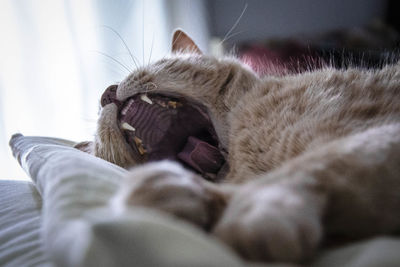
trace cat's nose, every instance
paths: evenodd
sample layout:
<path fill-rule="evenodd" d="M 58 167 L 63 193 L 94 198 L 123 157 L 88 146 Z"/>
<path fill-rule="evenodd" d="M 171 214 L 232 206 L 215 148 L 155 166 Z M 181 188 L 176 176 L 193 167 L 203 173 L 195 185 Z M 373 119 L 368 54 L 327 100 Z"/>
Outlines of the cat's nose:
<path fill-rule="evenodd" d="M 116 99 L 116 94 L 118 85 L 112 85 L 108 87 L 102 95 L 101 98 L 101 106 L 103 107 L 111 103 L 115 103 L 118 107 L 120 102 Z"/>

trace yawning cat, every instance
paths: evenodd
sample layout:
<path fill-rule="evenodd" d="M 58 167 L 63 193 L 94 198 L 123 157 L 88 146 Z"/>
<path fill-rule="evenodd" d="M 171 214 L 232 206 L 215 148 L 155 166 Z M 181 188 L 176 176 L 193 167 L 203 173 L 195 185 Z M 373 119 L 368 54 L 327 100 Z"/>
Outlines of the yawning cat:
<path fill-rule="evenodd" d="M 145 206 L 167 212 L 202 227 L 230 246 L 244 258 L 257 261 L 281 261 L 298 262 L 309 258 L 324 241 L 362 238 L 380 234 L 389 234 L 400 230 L 400 150 L 400 63 L 392 64 L 376 70 L 362 70 L 354 68 L 339 70 L 328 67 L 299 74 L 260 77 L 248 67 L 233 57 L 216 58 L 202 54 L 194 42 L 183 31 L 176 31 L 173 38 L 172 55 L 135 71 L 119 84 L 108 88 L 102 96 L 102 108 L 95 141 L 92 146 L 94 155 L 124 167 L 136 166 L 113 201 L 116 209 L 127 208 L 131 205 Z"/>

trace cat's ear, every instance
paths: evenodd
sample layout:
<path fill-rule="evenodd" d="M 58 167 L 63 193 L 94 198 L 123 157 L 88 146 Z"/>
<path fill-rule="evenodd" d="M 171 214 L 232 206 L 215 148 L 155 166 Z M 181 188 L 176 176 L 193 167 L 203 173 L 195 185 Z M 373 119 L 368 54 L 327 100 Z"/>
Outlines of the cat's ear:
<path fill-rule="evenodd" d="M 191 38 L 185 33 L 181 30 L 180 31 L 179 29 L 174 32 L 172 40 L 172 52 L 187 52 L 199 54 L 201 55 L 202 53 L 201 51 Z"/>

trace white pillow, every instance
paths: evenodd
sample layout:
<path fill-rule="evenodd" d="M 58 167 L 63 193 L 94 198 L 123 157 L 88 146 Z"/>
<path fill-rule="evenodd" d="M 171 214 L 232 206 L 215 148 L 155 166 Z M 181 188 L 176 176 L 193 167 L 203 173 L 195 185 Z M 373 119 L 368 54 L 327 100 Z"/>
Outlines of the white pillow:
<path fill-rule="evenodd" d="M 56 265 L 65 266 L 182 266 L 242 266 L 243 264 L 236 255 L 216 240 L 194 227 L 171 217 L 141 208 L 132 208 L 119 215 L 115 215 L 110 209 L 108 203 L 110 199 L 114 194 L 127 171 L 117 166 L 85 153 L 71 147 L 73 142 L 53 138 L 35 137 L 25 137 L 21 135 L 14 135 L 10 142 L 14 155 L 35 183 L 43 198 L 43 224 L 41 229 L 44 240 L 44 247 L 50 258 Z"/>

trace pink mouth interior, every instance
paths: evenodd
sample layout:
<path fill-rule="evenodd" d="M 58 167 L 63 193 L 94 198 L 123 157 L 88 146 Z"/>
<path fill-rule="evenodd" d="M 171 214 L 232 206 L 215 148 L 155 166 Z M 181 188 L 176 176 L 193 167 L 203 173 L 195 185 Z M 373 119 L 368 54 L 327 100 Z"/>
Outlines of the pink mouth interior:
<path fill-rule="evenodd" d="M 131 97 L 123 103 L 115 101 L 115 97 L 111 91 L 107 94 L 103 94 L 102 101 L 104 105 L 114 102 L 119 106 L 119 121 L 127 142 L 132 148 L 135 154 L 134 156 L 143 162 L 156 161 L 166 159 L 178 161 L 198 172 L 207 178 L 211 178 L 215 177 L 225 161 L 223 156 L 218 148 L 218 139 L 209 117 L 204 108 L 197 104 L 190 102 L 183 98 L 170 97 L 158 94 L 138 94 Z"/>

